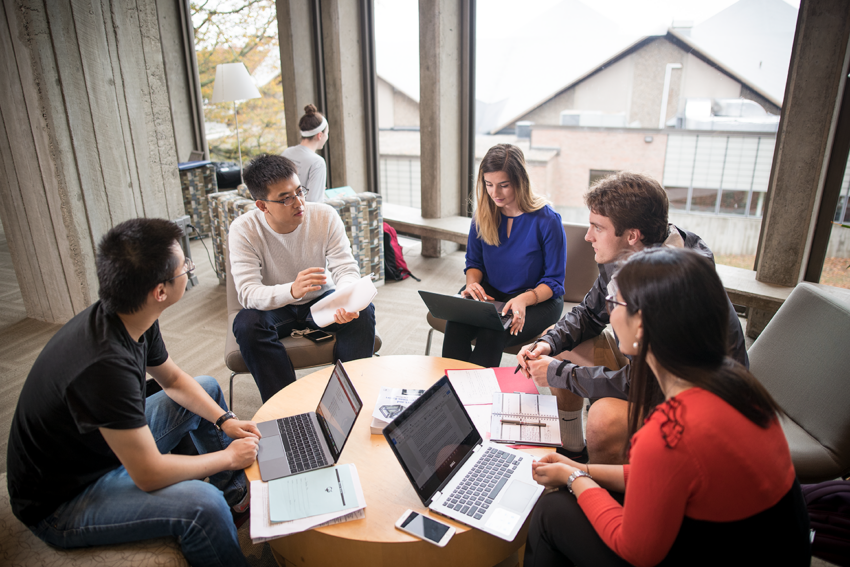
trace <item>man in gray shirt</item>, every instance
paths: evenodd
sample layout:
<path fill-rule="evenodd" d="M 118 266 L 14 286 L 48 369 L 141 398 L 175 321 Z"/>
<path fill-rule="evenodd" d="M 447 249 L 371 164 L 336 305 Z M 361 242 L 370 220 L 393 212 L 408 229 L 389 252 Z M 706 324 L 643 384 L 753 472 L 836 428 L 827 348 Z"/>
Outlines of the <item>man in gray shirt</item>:
<path fill-rule="evenodd" d="M 713 254 L 699 236 L 668 224 L 668 199 L 665 191 L 655 179 L 638 174 L 622 172 L 605 178 L 593 186 L 584 197 L 590 211 L 589 220 L 590 227 L 585 238 L 593 246 L 601 274 L 582 302 L 563 318 L 535 344 L 524 346 L 518 355 L 519 364 L 538 386 L 549 387 L 558 400 L 563 450 L 569 457 L 582 462 L 609 463 L 625 463 L 624 449 L 626 444 L 630 359 L 619 351 L 616 337 L 606 327 L 609 321 L 605 297 L 612 293 L 609 284 L 616 271 L 618 259 L 650 246 L 688 247 L 713 260 Z M 730 356 L 744 365 L 748 365 L 743 333 L 736 312 L 729 302 L 729 319 Z M 584 398 L 599 399 L 591 407 L 588 416 L 586 448 L 582 428 L 582 407 Z"/>

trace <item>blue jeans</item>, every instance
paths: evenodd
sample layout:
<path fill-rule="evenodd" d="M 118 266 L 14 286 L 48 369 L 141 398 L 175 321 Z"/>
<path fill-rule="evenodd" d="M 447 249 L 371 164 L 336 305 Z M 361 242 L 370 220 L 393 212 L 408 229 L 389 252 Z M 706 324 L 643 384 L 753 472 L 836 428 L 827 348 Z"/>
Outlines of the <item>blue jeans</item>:
<path fill-rule="evenodd" d="M 280 339 L 288 337 L 294 329 L 319 328 L 313 321 L 310 306 L 334 291 L 330 291 L 310 302 L 302 305 L 290 305 L 267 311 L 244 309 L 238 313 L 233 322 L 233 331 L 246 365 L 253 376 L 264 403 L 280 390 L 295 381 L 295 370 Z M 343 325 L 334 323 L 322 329 L 336 333 L 336 343 L 334 349 L 334 359 L 344 362 L 373 356 L 375 336 L 375 307 L 371 304 L 359 313 L 359 317 Z"/>
<path fill-rule="evenodd" d="M 230 507 L 241 501 L 247 491 L 247 480 L 243 471 L 224 471 L 211 476 L 208 482 L 197 480 L 184 481 L 152 492 L 144 492 L 136 486 L 123 466 L 119 466 L 90 485 L 73 499 L 63 504 L 49 516 L 31 528 L 34 534 L 49 544 L 62 548 L 72 548 L 137 541 L 165 536 L 177 537 L 184 555 L 192 566 L 230 566 L 247 564 L 238 542 Z M 185 434 L 189 432 L 200 454 L 224 450 L 232 441 L 212 424 L 175 403 L 161 391 L 146 399 L 146 418 L 160 453 L 170 452 Z M 223 393 L 215 379 L 207 375 L 196 379 L 226 412 Z"/>

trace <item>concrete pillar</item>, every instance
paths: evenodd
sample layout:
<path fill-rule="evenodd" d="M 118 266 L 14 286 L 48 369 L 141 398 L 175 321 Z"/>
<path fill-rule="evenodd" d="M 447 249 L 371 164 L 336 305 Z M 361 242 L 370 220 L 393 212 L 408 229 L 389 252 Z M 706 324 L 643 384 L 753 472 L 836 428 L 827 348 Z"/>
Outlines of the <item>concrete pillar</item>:
<path fill-rule="evenodd" d="M 462 110 L 461 102 L 463 37 L 461 1 L 456 0 L 419 0 L 420 49 L 420 120 L 421 174 L 421 208 L 423 218 L 439 218 L 462 214 L 461 204 Z M 422 252 L 424 256 L 439 257 L 442 251 L 440 241 L 432 238 L 422 238 Z"/>
<path fill-rule="evenodd" d="M 336 128 L 334 116 L 328 113 L 324 106 L 319 79 L 319 70 L 322 66 L 316 49 L 317 41 L 315 31 L 313 10 L 315 5 L 314 0 L 276 0 L 277 17 L 281 63 L 281 74 L 286 122 L 287 144 L 292 145 L 300 144 L 301 138 L 298 123 L 307 104 L 314 104 L 322 113 L 327 114 L 332 136 Z"/>
<path fill-rule="evenodd" d="M 362 59 L 363 48 L 361 34 L 361 3 L 357 0 L 323 0 L 321 4 L 321 15 L 323 42 L 325 82 L 328 119 L 330 126 L 329 140 L 325 152 L 331 174 L 329 187 L 349 185 L 357 192 L 378 190 L 369 184 L 367 165 L 367 128 L 373 127 L 367 124 L 366 100 L 364 94 L 364 75 Z"/>
<path fill-rule="evenodd" d="M 110 227 L 137 216 L 175 218 L 183 214 L 172 118 L 155 0 L 140 0 L 136 3 L 88 1 L 54 2 L 38 0 L 3 0 L 0 18 L 0 86 L 2 128 L 0 136 L 0 212 L 28 316 L 50 322 L 64 322 L 98 298 L 94 259 L 98 240 Z"/>
<path fill-rule="evenodd" d="M 850 35 L 850 4 L 844 0 L 804 0 L 800 7 L 782 113 L 769 185 L 769 202 L 764 213 L 756 263 L 757 279 L 767 283 L 792 286 L 800 282 L 807 259 L 818 208 L 843 86 L 843 78 L 847 73 L 848 39 Z"/>
<path fill-rule="evenodd" d="M 802 280 L 812 243 L 844 82 L 848 69 L 848 41 L 850 37 L 850 4 L 843 0 L 804 0 L 800 7 L 769 187 L 769 200 L 763 218 L 756 262 L 756 279 L 768 283 L 793 286 Z M 752 309 L 748 324 L 748 335 L 755 338 L 774 313 Z"/>

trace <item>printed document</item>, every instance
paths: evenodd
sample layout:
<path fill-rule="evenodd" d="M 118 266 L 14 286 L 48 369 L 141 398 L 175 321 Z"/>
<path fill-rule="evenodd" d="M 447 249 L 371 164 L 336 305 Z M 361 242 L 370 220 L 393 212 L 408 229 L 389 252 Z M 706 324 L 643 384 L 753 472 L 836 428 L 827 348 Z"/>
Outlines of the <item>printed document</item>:
<path fill-rule="evenodd" d="M 357 500 L 351 474 L 348 467 L 331 467 L 269 481 L 270 518 L 272 522 L 281 522 L 345 510 L 357 507 Z"/>
<path fill-rule="evenodd" d="M 366 308 L 372 301 L 377 294 L 377 290 L 371 280 L 370 276 L 366 275 L 356 282 L 337 288 L 335 292 L 315 303 L 311 308 L 311 312 L 314 322 L 320 327 L 326 327 L 334 322 L 334 314 L 340 307 L 349 312 L 358 312 Z"/>

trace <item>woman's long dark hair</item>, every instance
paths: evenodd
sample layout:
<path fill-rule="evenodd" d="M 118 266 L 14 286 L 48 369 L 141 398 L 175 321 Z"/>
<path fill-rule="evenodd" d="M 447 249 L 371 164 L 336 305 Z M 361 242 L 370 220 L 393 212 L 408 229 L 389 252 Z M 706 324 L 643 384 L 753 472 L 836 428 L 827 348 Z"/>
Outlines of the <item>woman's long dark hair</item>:
<path fill-rule="evenodd" d="M 638 354 L 632 364 L 629 398 L 629 439 L 637 431 L 655 406 L 664 401 L 664 395 L 653 372 L 646 362 L 646 355 L 650 348 L 658 364 L 672 374 L 718 396 L 751 421 L 763 428 L 768 427 L 781 409 L 766 390 L 746 368 L 728 356 L 728 325 L 729 309 L 727 295 L 711 261 L 689 249 L 651 248 L 635 254 L 626 261 L 616 276 L 616 283 L 630 316 L 641 311 L 643 335 Z"/>

